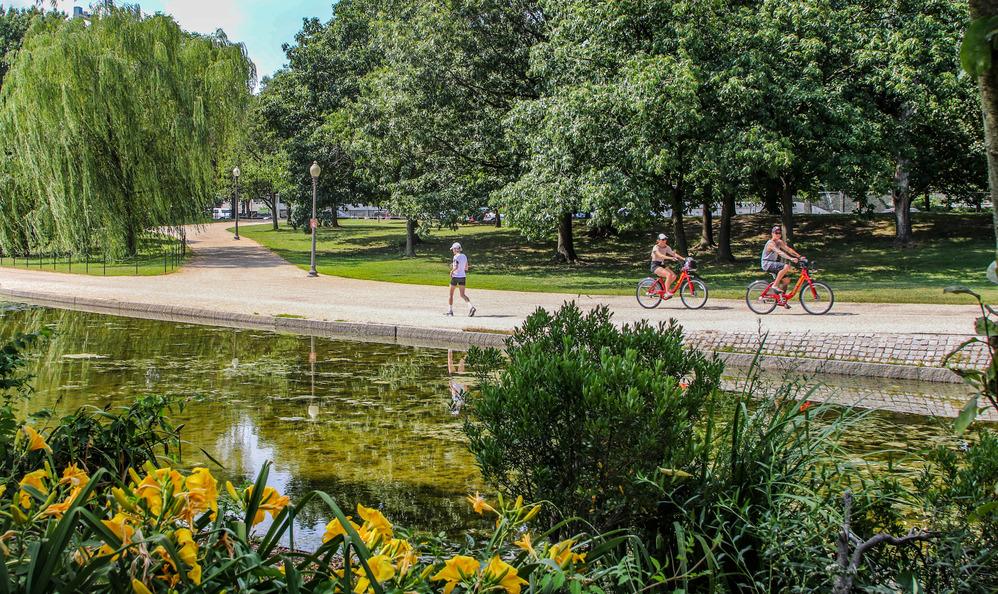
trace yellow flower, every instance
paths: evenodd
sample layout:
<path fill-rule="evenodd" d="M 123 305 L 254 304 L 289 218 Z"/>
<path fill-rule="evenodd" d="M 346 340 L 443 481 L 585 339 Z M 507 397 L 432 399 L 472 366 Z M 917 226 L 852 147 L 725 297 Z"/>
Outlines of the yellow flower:
<path fill-rule="evenodd" d="M 489 563 L 483 572 L 484 578 L 490 581 L 497 580 L 499 586 L 503 588 L 508 594 L 519 594 L 521 590 L 522 585 L 527 584 L 527 581 L 519 577 L 515 568 L 501 560 L 499 556 L 494 556 Z"/>
<path fill-rule="evenodd" d="M 135 532 L 135 528 L 127 524 L 127 517 L 122 514 L 118 513 L 110 520 L 103 520 L 102 522 L 121 542 L 123 546 L 131 544 L 133 536 Z M 112 555 L 116 549 L 105 543 L 100 549 L 99 553 L 101 556 L 108 555 Z M 117 559 L 118 555 L 116 555 L 111 559 Z"/>
<path fill-rule="evenodd" d="M 22 478 L 19 484 L 22 488 L 19 494 L 19 501 L 22 508 L 30 509 L 32 504 L 32 497 L 23 487 L 29 486 L 43 494 L 47 494 L 48 490 L 43 480 L 49 476 L 45 469 L 40 469 L 27 474 Z"/>
<path fill-rule="evenodd" d="M 243 500 L 242 498 L 236 490 L 234 486 L 230 481 L 226 481 L 225 486 L 227 492 L 234 502 L 242 502 Z"/>
<path fill-rule="evenodd" d="M 270 513 L 272 519 L 276 518 L 287 505 L 290 501 L 289 497 L 280 495 L 278 491 L 272 487 L 266 486 L 262 494 L 259 506 L 254 518 L 253 523 L 255 525 L 263 521 L 266 511 Z M 247 488 L 247 501 L 252 497 L 253 485 Z"/>
<path fill-rule="evenodd" d="M 137 579 L 133 578 L 131 582 L 134 594 L 152 594 L 148 587 L 145 586 L 145 584 Z"/>
<path fill-rule="evenodd" d="M 467 499 L 472 506 L 474 511 L 479 514 L 483 514 L 483 512 L 488 512 L 497 513 L 495 509 L 486 502 L 484 498 L 478 493 L 473 496 L 468 495 Z"/>
<path fill-rule="evenodd" d="M 400 575 L 405 576 L 418 559 L 412 546 L 407 540 L 399 539 L 392 539 L 384 545 L 380 554 L 388 555 L 397 566 Z"/>
<path fill-rule="evenodd" d="M 513 544 L 518 547 L 527 552 L 532 556 L 536 556 L 536 553 L 532 545 L 532 540 L 528 531 L 521 536 L 520 540 L 514 541 Z"/>
<path fill-rule="evenodd" d="M 338 519 L 334 519 L 327 524 L 322 540 L 323 543 L 327 542 L 341 535 L 346 536 L 347 533 L 344 527 Z M 360 526 L 353 522 L 349 516 L 347 520 L 354 530 L 359 530 Z"/>
<path fill-rule="evenodd" d="M 77 490 L 87 485 L 89 478 L 88 474 L 84 471 L 78 468 L 76 464 L 70 464 L 64 469 L 60 484 L 69 485 L 71 489 Z"/>
<path fill-rule="evenodd" d="M 182 528 L 175 531 L 175 536 L 179 547 L 178 554 L 180 558 L 185 564 L 191 568 L 188 572 L 188 576 L 195 585 L 200 585 L 201 579 L 201 568 L 197 562 L 198 548 L 190 530 Z"/>
<path fill-rule="evenodd" d="M 377 555 L 367 560 L 367 563 L 372 572 L 376 582 L 382 583 L 394 577 L 395 573 L 395 568 L 388 557 L 384 555 Z M 359 593 L 373 591 L 367 572 L 361 568 L 358 572 L 359 577 L 354 589 L 354 593 Z"/>
<path fill-rule="evenodd" d="M 170 468 L 162 468 L 146 475 L 134 490 L 138 497 L 146 501 L 149 511 L 154 515 L 158 516 L 161 512 L 165 496 L 174 497 L 183 487 L 183 478 L 180 473 Z"/>
<path fill-rule="evenodd" d="M 53 453 L 50 447 L 45 441 L 43 437 L 36 431 L 32 427 L 25 425 L 22 430 L 28 440 L 28 451 L 44 450 L 49 453 Z"/>
<path fill-rule="evenodd" d="M 453 589 L 461 582 L 475 576 L 481 564 L 475 559 L 471 557 L 458 555 L 445 562 L 445 567 L 430 579 L 434 581 L 447 581 L 443 593 L 444 594 L 450 594 Z"/>
<path fill-rule="evenodd" d="M 65 500 L 58 503 L 53 503 L 48 506 L 40 513 L 40 517 L 54 517 L 60 520 L 70 507 L 77 493 L 75 491 Z"/>
<path fill-rule="evenodd" d="M 569 563 L 580 563 L 585 561 L 586 554 L 579 554 L 572 551 L 572 547 L 575 540 L 569 539 L 551 546 L 548 552 L 549 557 L 555 561 L 559 566 L 564 567 Z"/>
<path fill-rule="evenodd" d="M 218 498 L 217 482 L 208 469 L 201 467 L 196 467 L 189 476 L 185 479 L 185 487 L 190 493 L 189 499 L 191 507 L 196 507 L 194 513 L 199 513 L 209 509 L 212 511 L 211 519 L 215 520 L 217 516 L 218 506 L 217 502 Z"/>
<path fill-rule="evenodd" d="M 393 536 L 393 526 L 380 511 L 370 508 L 365 507 L 358 503 L 357 508 L 358 515 L 364 520 L 364 528 L 368 529 L 376 536 L 386 539 L 391 539 Z"/>
<path fill-rule="evenodd" d="M 198 547 L 190 530 L 183 528 L 174 531 L 174 536 L 177 546 L 177 555 L 187 570 L 187 577 L 196 585 L 200 585 L 202 570 L 197 561 Z M 181 577 L 177 575 L 178 568 L 174 560 L 169 554 L 164 547 L 160 546 L 153 551 L 162 557 L 164 561 L 162 578 L 174 589 L 179 582 Z"/>

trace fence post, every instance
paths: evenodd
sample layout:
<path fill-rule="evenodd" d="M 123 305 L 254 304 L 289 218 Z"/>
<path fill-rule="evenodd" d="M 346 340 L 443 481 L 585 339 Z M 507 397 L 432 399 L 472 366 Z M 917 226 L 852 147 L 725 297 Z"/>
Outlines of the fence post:
<path fill-rule="evenodd" d="M 103 275 L 106 276 L 107 261 L 107 257 L 106 250 L 103 254 Z"/>

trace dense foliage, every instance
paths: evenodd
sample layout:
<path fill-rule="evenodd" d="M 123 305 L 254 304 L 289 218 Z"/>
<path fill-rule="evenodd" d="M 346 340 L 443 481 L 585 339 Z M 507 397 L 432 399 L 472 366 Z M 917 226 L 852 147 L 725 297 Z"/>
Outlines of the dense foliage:
<path fill-rule="evenodd" d="M 558 257 L 575 260 L 571 218 L 575 212 L 592 212 L 592 232 L 605 233 L 671 215 L 676 247 L 688 248 L 681 217 L 692 207 L 722 208 L 719 253 L 730 260 L 729 225 L 736 201 L 761 201 L 770 212 L 780 212 L 791 237 L 793 201 L 817 200 L 819 191 L 843 191 L 862 204 L 887 195 L 895 209 L 899 243 L 912 240 L 907 212 L 914 199 L 936 193 L 980 207 L 986 190 L 985 160 L 973 80 L 958 76 L 957 47 L 967 8 L 960 0 L 792 0 L 591 3 L 568 0 L 421 2 L 406 0 L 343 0 L 327 23 L 310 20 L 288 51 L 290 65 L 270 82 L 269 99 L 276 127 L 300 156 L 291 158 L 304 172 L 308 147 L 335 168 L 336 186 L 327 188 L 333 202 L 377 201 L 410 221 L 410 252 L 417 225 L 446 224 L 486 206 L 497 209 L 528 236 L 558 234 Z M 714 242 L 709 215 L 700 241 L 708 247 Z"/>
<path fill-rule="evenodd" d="M 538 311 L 508 340 L 506 358 L 495 351 L 476 351 L 469 357 L 479 374 L 479 386 L 469 400 L 466 430 L 484 477 L 501 493 L 528 492 L 534 500 L 549 500 L 565 516 L 576 515 L 600 529 L 627 528 L 642 538 L 643 547 L 622 553 L 616 570 L 628 580 L 686 592 L 885 592 L 902 585 L 909 591 L 986 592 L 998 572 L 994 526 L 998 518 L 998 440 L 990 430 L 975 432 L 970 445 L 955 442 L 914 453 L 897 463 L 907 471 L 842 450 L 843 436 L 862 415 L 809 401 L 806 386 L 790 383 L 762 399 L 753 372 L 740 392 L 728 395 L 717 390 L 719 366 L 683 346 L 678 328 L 615 327 L 603 309 L 585 315 L 570 304 L 555 314 Z M 538 517 L 553 525 L 561 516 L 549 512 Z M 884 540 L 890 535 L 897 546 L 862 544 Z"/>
<path fill-rule="evenodd" d="M 639 476 L 653 476 L 659 467 L 682 467 L 691 459 L 694 429 L 704 402 L 718 388 L 721 364 L 695 351 L 683 350 L 681 329 L 674 325 L 655 327 L 642 323 L 617 329 L 604 306 L 585 314 L 572 303 L 553 314 L 538 309 L 507 342 L 508 365 L 503 365 L 499 351 L 472 350 L 467 361 L 480 374 L 479 393 L 472 401 L 467 429 L 471 447 L 485 478 L 508 494 L 522 494 L 529 499 L 550 501 L 561 517 L 583 516 L 598 528 L 637 527 L 648 530 L 644 523 L 655 514 L 656 501 L 654 485 L 635 480 Z"/>
<path fill-rule="evenodd" d="M 175 227 L 201 218 L 213 200 L 215 162 L 228 143 L 237 118 L 248 98 L 254 70 L 242 46 L 229 43 L 223 35 L 201 36 L 184 33 L 170 17 L 161 15 L 143 17 L 137 7 L 114 8 L 100 7 L 90 19 L 34 19 L 6 78 L 0 98 L 0 136 L 6 149 L 0 159 L 0 248 L 9 253 L 28 253 L 43 248 L 65 251 L 135 255 L 140 232 L 155 227 Z"/>

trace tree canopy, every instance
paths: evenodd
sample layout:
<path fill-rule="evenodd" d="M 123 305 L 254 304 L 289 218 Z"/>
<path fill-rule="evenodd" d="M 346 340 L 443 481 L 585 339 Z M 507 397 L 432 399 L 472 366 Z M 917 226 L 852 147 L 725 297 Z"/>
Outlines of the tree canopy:
<path fill-rule="evenodd" d="M 5 215 L 0 222 L 0 247 L 16 253 L 42 248 L 82 251 L 98 249 L 113 255 L 136 254 L 138 234 L 146 229 L 178 226 L 200 219 L 214 197 L 216 163 L 229 141 L 249 97 L 255 73 L 243 47 L 229 42 L 222 33 L 206 36 L 184 33 L 168 15 L 143 17 L 137 7 L 104 7 L 88 19 L 34 20 L 12 65 L 0 96 L 0 131 L 7 149 L 0 164 L 0 205 Z"/>
<path fill-rule="evenodd" d="M 758 201 L 772 213 L 781 213 L 788 237 L 792 237 L 794 202 L 816 200 L 821 191 L 844 191 L 861 204 L 877 196 L 892 196 L 898 213 L 907 213 L 915 196 L 938 192 L 979 205 L 985 185 L 983 145 L 972 81 L 958 76 L 957 45 L 966 7 L 958 0 L 722 0 L 593 3 L 576 0 L 428 0 L 341 0 L 327 23 L 309 20 L 289 52 L 289 66 L 272 80 L 272 119 L 293 147 L 292 162 L 304 171 L 313 158 L 348 181 L 327 189 L 337 202 L 378 202 L 413 222 L 447 224 L 482 207 L 496 208 L 523 233 L 536 237 L 557 233 L 559 257 L 575 260 L 572 215 L 584 211 L 597 231 L 642 227 L 669 214 L 679 250 L 688 249 L 683 217 L 691 208 L 722 209 L 720 257 L 730 259 L 730 221 L 736 201 Z M 908 218 L 897 215 L 897 240 L 903 244 L 911 238 Z M 710 246 L 714 236 L 705 231 L 702 242 Z"/>

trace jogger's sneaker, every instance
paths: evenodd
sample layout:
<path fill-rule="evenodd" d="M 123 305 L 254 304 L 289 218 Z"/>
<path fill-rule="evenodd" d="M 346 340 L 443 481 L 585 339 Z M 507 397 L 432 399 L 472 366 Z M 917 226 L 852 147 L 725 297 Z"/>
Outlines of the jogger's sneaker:
<path fill-rule="evenodd" d="M 449 311 L 445 313 L 444 316 L 448 316 L 453 317 L 454 315 L 453 311 Z"/>
<path fill-rule="evenodd" d="M 473 318 L 476 312 L 476 308 L 473 306 L 472 306 L 469 311 L 468 316 Z"/>

